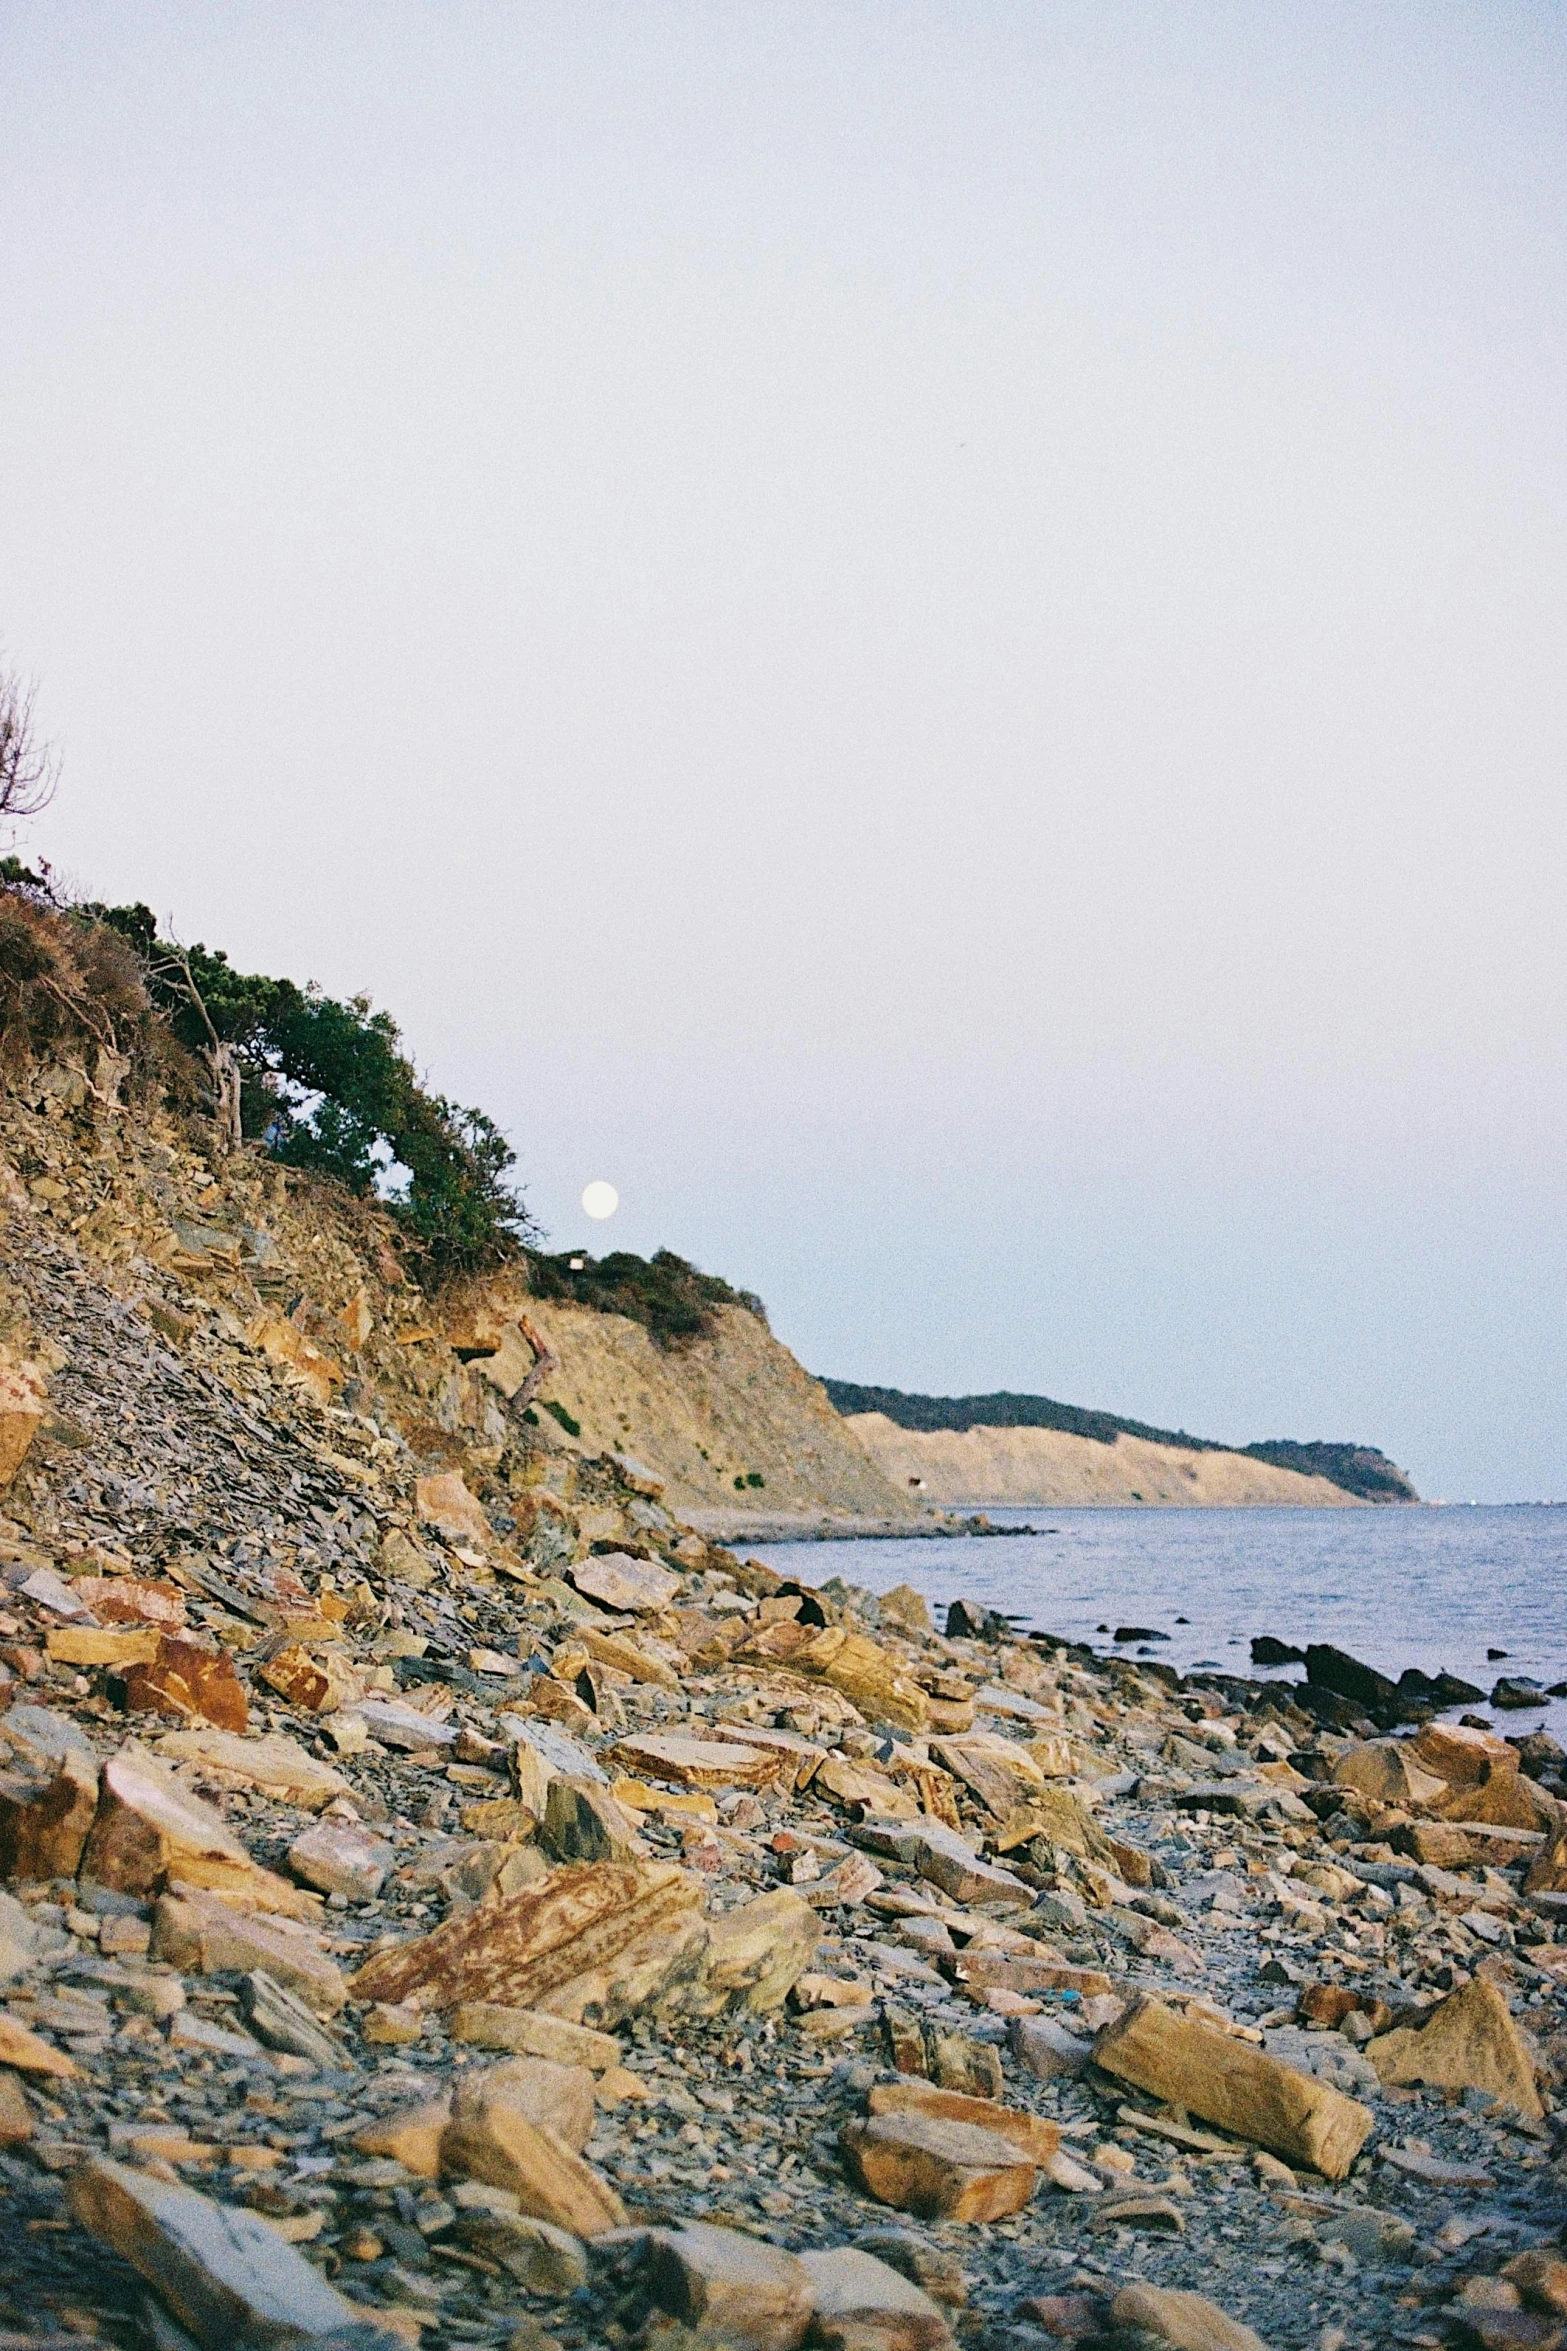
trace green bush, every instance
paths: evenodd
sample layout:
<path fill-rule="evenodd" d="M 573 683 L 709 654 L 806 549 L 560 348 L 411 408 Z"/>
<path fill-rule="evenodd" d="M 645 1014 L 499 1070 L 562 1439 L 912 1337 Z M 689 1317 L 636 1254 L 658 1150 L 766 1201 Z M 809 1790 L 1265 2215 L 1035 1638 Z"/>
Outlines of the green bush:
<path fill-rule="evenodd" d="M 662 1349 L 677 1349 L 713 1332 L 716 1307 L 737 1304 L 766 1322 L 761 1299 L 700 1271 L 666 1248 L 647 1260 L 629 1252 L 614 1252 L 597 1261 L 581 1252 L 553 1255 L 529 1251 L 530 1280 L 538 1297 L 567 1300 L 601 1312 L 619 1314 L 642 1324 Z"/>

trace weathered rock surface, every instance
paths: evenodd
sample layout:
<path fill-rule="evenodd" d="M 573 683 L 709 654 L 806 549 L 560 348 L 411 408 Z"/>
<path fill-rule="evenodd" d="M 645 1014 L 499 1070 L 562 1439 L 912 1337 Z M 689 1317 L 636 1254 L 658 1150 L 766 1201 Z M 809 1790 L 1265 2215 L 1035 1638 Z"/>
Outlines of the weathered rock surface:
<path fill-rule="evenodd" d="M 811 2273 L 800 2259 L 786 2251 L 731 2230 L 693 2220 L 678 2230 L 657 2230 L 650 2239 L 649 2286 L 655 2301 L 674 2318 L 715 2338 L 761 2351 L 793 2351 L 806 2334 L 815 2293 Z"/>
<path fill-rule="evenodd" d="M 817 2251 L 808 2250 L 799 2257 L 809 2277 L 813 2301 L 811 2339 L 825 2351 L 949 2351 L 955 2340 L 941 2307 L 914 2281 L 864 2249 L 846 2246 Z"/>
<path fill-rule="evenodd" d="M 1264 2342 L 1251 2328 L 1231 2318 L 1204 2296 L 1186 2291 L 1136 2283 L 1122 2288 L 1112 2302 L 1112 2316 L 1118 2325 L 1141 2330 L 1143 2335 L 1176 2351 L 1268 2351 Z"/>
<path fill-rule="evenodd" d="M 1093 2050 L 1097 2067 L 1267 2149 L 1284 2160 L 1301 2163 L 1331 2179 L 1343 2178 L 1374 2124 L 1369 2108 L 1211 2025 L 1177 2015 L 1152 1998 L 1141 1997 L 1098 2034 Z"/>
<path fill-rule="evenodd" d="M 1369 2042 L 1366 2054 L 1383 2083 L 1421 2082 L 1444 2088 L 1484 2090 L 1533 2120 L 1544 2112 L 1535 2081 L 1535 2069 L 1501 1993 L 1485 1978 L 1477 1977 L 1435 2007 L 1420 2028 L 1401 2027 Z"/>
<path fill-rule="evenodd" d="M 909 2112 L 880 2114 L 845 2126 L 841 2139 L 849 2169 L 862 2187 L 879 2201 L 924 2218 L 971 2222 L 994 2220 L 1021 2209 L 1034 2190 L 1037 2166 L 1008 2139 L 970 2124 Z"/>

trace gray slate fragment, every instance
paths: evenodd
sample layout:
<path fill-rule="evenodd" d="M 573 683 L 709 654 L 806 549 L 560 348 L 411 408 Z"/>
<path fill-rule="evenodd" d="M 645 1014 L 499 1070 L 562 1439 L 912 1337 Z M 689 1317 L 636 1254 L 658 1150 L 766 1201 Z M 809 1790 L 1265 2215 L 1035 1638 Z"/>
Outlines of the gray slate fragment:
<path fill-rule="evenodd" d="M 322 2027 L 304 2003 L 264 1971 L 256 1970 L 243 1977 L 240 1988 L 240 2007 L 253 2032 L 267 2047 L 299 2056 L 321 2070 L 331 2071 L 346 2063 L 340 2046 Z"/>

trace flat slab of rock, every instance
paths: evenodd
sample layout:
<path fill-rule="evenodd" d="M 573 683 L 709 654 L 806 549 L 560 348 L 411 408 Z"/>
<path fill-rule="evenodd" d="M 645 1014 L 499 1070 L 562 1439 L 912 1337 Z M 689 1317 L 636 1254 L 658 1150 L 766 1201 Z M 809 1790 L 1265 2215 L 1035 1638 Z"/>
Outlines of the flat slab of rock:
<path fill-rule="evenodd" d="M 681 1980 L 695 1979 L 707 1941 L 699 1883 L 672 1864 L 589 1863 L 561 1867 L 540 1883 L 450 1918 L 437 1929 L 372 1957 L 351 1980 L 354 1997 L 444 2010 L 471 2001 L 516 2008 L 542 2009 L 580 2023 L 591 2010 L 598 2025 L 616 2023 Z"/>
<path fill-rule="evenodd" d="M 256 2213 L 215 2203 L 192 2188 L 102 2159 L 93 2159 L 74 2173 L 67 2193 L 76 2222 L 135 2267 L 204 2351 L 231 2351 L 234 2345 L 282 2347 L 347 2333 L 368 2343 L 377 2340 L 362 2308 L 336 2291 L 298 2250 Z"/>
<path fill-rule="evenodd" d="M 626 2215 L 618 2197 L 578 2152 L 592 2124 L 593 2078 L 585 2069 L 562 2068 L 541 2060 L 523 2058 L 472 2079 L 459 2079 L 452 2096 L 451 2117 L 441 2137 L 439 2158 L 442 2177 L 482 2181 L 516 2195 L 521 2211 L 585 2239 L 625 2225 Z"/>
<path fill-rule="evenodd" d="M 157 1756 L 204 1766 L 225 1784 L 259 1788 L 277 1798 L 313 1811 L 352 1791 L 352 1785 L 341 1773 L 289 1736 L 276 1732 L 257 1737 L 242 1737 L 215 1729 L 196 1728 L 168 1733 L 157 1742 Z"/>
<path fill-rule="evenodd" d="M 151 1954 L 187 1972 L 213 1973 L 261 1971 L 298 1996 L 316 2016 L 332 2016 L 342 2007 L 348 1992 L 343 1976 L 309 1936 L 263 1916 L 255 1916 L 216 1895 L 192 1890 L 160 1898 L 154 1913 Z"/>
<path fill-rule="evenodd" d="M 1009 2026 L 1009 2044 L 1013 2054 L 1029 2073 L 1041 2081 L 1075 2077 L 1085 2072 L 1092 2059 L 1092 2040 L 1072 2032 L 1056 2020 L 1042 2017 L 1018 2017 Z"/>
<path fill-rule="evenodd" d="M 426 1749 L 445 1749 L 455 1744 L 459 1732 L 453 1725 L 422 1714 L 416 1708 L 394 1700 L 363 1697 L 344 1710 L 362 1721 L 372 1737 L 383 1745 L 403 1752 L 416 1753 Z"/>
<path fill-rule="evenodd" d="M 543 2012 L 471 2001 L 458 2006 L 449 2020 L 450 2038 L 469 2045 L 544 2058 L 566 2066 L 585 2066 L 597 2074 L 621 2065 L 625 2052 L 617 2038 Z"/>
<path fill-rule="evenodd" d="M 974 2222 L 994 2220 L 1021 2209 L 1034 2191 L 1037 2166 L 1007 2139 L 992 2131 L 917 2113 L 884 2113 L 846 2124 L 840 2137 L 851 2174 L 862 2188 L 879 2201 L 924 2218 Z"/>
<path fill-rule="evenodd" d="M 124 1702 L 127 1712 L 151 1712 L 180 1718 L 202 1720 L 230 1733 L 241 1733 L 248 1727 L 249 1701 L 228 1652 L 220 1648 L 208 1648 L 194 1640 L 160 1632 L 152 1656 L 131 1665 L 124 1676 Z"/>
<path fill-rule="evenodd" d="M 1118 2019 L 1101 2030 L 1094 2043 L 1094 2061 L 1102 2069 L 1217 2126 L 1269 2149 L 1284 2161 L 1309 2167 L 1334 2180 L 1345 2176 L 1373 2126 L 1373 2115 L 1363 2104 L 1211 2025 L 1178 2015 L 1146 1996 L 1133 2001 Z"/>
<path fill-rule="evenodd" d="M 1502 1994 L 1487 1978 L 1479 1976 L 1435 2006 L 1421 2027 L 1401 2027 L 1369 2042 L 1365 2053 L 1381 2082 L 1391 2084 L 1424 2083 L 1435 2087 L 1486 2090 L 1530 2119 L 1540 2120 L 1544 2110 L 1536 2087 L 1534 2067 Z"/>
<path fill-rule="evenodd" d="M 1229 2316 L 1207 2298 L 1188 2291 L 1162 2288 L 1138 2282 L 1121 2289 L 1112 2302 L 1112 2316 L 1118 2326 L 1140 2329 L 1155 2342 L 1170 2346 L 1172 2351 L 1267 2351 L 1267 2346 L 1253 2330 Z"/>
<path fill-rule="evenodd" d="M 136 1895 L 157 1893 L 172 1880 L 188 1886 L 230 1892 L 258 1908 L 295 1916 L 313 1916 L 315 1906 L 305 1894 L 258 1866 L 215 1809 L 183 1788 L 165 1764 L 143 1749 L 130 1744 L 103 1767 L 97 1811 L 81 1857 L 80 1875 L 106 1888 Z"/>
<path fill-rule="evenodd" d="M 72 2059 L 5 2013 L 0 2012 L 0 2064 L 22 2071 L 47 2075 L 62 2079 L 75 2078 L 80 2070 Z"/>
<path fill-rule="evenodd" d="M 684 2325 L 755 2351 L 795 2351 L 810 2322 L 814 2297 L 813 2278 L 801 2257 L 736 2231 L 694 2221 L 677 2230 L 656 2230 L 649 2239 L 648 2289 L 659 2306 Z"/>
<path fill-rule="evenodd" d="M 688 1788 L 705 1789 L 767 1786 L 779 1777 L 784 1760 L 774 1752 L 668 1732 L 655 1732 L 620 1739 L 611 1751 L 612 1762 L 629 1774 Z"/>
<path fill-rule="evenodd" d="M 869 2094 L 868 2104 L 871 2114 L 915 2112 L 941 2120 L 965 2123 L 1000 2135 L 1032 2162 L 1043 2166 L 1060 2148 L 1061 2132 L 1057 2123 L 1024 2110 L 1010 2108 L 998 2101 L 943 2088 L 916 2077 L 904 2077 L 894 2082 L 877 2084 Z"/>
<path fill-rule="evenodd" d="M 622 1553 L 605 1553 L 581 1562 L 568 1571 L 569 1580 L 579 1593 L 615 1614 L 657 1613 L 669 1607 L 681 1588 L 680 1577 L 654 1564 Z"/>

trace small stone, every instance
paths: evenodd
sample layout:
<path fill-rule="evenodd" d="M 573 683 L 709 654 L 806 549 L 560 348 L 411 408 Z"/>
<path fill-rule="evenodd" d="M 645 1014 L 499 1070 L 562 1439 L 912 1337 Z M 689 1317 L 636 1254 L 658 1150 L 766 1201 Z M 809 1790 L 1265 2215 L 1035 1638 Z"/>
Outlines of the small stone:
<path fill-rule="evenodd" d="M 632 1815 L 601 1784 L 557 1775 L 549 1784 L 539 1838 L 546 1851 L 557 1861 L 599 1861 L 632 1862 L 646 1857 L 647 1849 Z"/>
<path fill-rule="evenodd" d="M 461 2004 L 451 2015 L 449 2030 L 453 2041 L 552 2060 L 561 2065 L 587 2067 L 598 2073 L 620 2065 L 623 2054 L 622 2044 L 614 2037 L 542 2012 L 477 2002 Z"/>
<path fill-rule="evenodd" d="M 1058 2150 L 1062 2139 L 1059 2125 L 1025 2110 L 1010 2108 L 994 2100 L 946 2090 L 919 2079 L 907 2078 L 873 2087 L 868 2102 L 871 2114 L 914 2113 L 971 2125 L 1003 2137 L 1035 2164 L 1045 2164 Z"/>
<path fill-rule="evenodd" d="M 362 2037 L 374 2046 L 406 2046 L 417 2042 L 421 2037 L 424 2020 L 421 2012 L 413 2003 L 371 2003 L 361 2025 Z"/>
<path fill-rule="evenodd" d="M 2 2072 L 0 2076 L 0 2148 L 22 2145 L 32 2137 L 34 2129 L 33 2116 L 20 2083 L 12 2072 Z"/>
<path fill-rule="evenodd" d="M 441 2175 L 441 2142 L 452 2115 L 452 2097 L 449 2091 L 435 2098 L 423 2100 L 359 2128 L 352 2142 L 361 2155 L 394 2163 L 416 2176 L 434 2179 Z"/>
<path fill-rule="evenodd" d="M 568 2231 L 531 2215 L 476 2212 L 462 2214 L 454 2234 L 466 2249 L 503 2267 L 527 2291 L 548 2299 L 563 2299 L 586 2287 L 589 2275 L 587 2256 L 581 2241 Z"/>
<path fill-rule="evenodd" d="M 343 2006 L 347 1989 L 339 1970 L 316 1948 L 314 1937 L 267 1918 L 250 1916 L 217 1895 L 194 1891 L 181 1896 L 163 1895 L 154 1914 L 152 1954 L 182 1969 L 206 1974 L 260 1970 L 301 1998 L 316 2016 L 332 2016 Z"/>
<path fill-rule="evenodd" d="M 338 2044 L 323 2030 L 308 2005 L 263 1970 L 255 1970 L 243 1977 L 240 1990 L 241 2011 L 257 2038 L 270 2048 L 292 2054 L 323 2070 L 330 2070 L 343 2064 L 343 2053 Z"/>
<path fill-rule="evenodd" d="M 617 2196 L 577 2152 L 592 2125 L 592 2077 L 583 2069 L 560 2068 L 539 2060 L 521 2058 L 476 2079 L 460 2079 L 453 2092 L 451 2118 L 440 2143 L 442 2176 L 486 2181 L 516 2194 L 521 2211 L 584 2238 L 625 2225 L 626 2215 Z M 567 2128 L 575 2147 L 544 2116 Z"/>
<path fill-rule="evenodd" d="M 1040 2081 L 1081 2076 L 1091 2062 L 1092 2041 L 1073 2033 L 1052 2018 L 1016 2018 L 1009 2030 L 1009 2047 L 1020 2064 Z"/>
<path fill-rule="evenodd" d="M 1437 2005 L 1419 2028 L 1401 2027 L 1370 2042 L 1366 2054 L 1383 2083 L 1423 2082 L 1446 2088 L 1472 2088 L 1488 2091 L 1532 2121 L 1542 2118 L 1543 2109 L 1535 2083 L 1534 2066 L 1500 1991 L 1486 1977 L 1478 1976 Z"/>
<path fill-rule="evenodd" d="M 614 1614 L 656 1613 L 668 1607 L 680 1590 L 680 1577 L 647 1562 L 624 1553 L 598 1554 L 568 1570 L 570 1580 L 577 1591 Z"/>
<path fill-rule="evenodd" d="M 124 1675 L 124 1701 L 127 1712 L 149 1711 L 182 1719 L 197 1718 L 229 1733 L 243 1733 L 248 1726 L 249 1710 L 246 1693 L 228 1653 L 221 1648 L 209 1649 L 192 1640 L 160 1634 L 152 1657 L 129 1666 Z"/>

